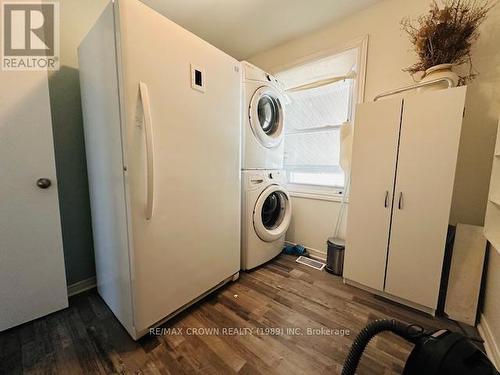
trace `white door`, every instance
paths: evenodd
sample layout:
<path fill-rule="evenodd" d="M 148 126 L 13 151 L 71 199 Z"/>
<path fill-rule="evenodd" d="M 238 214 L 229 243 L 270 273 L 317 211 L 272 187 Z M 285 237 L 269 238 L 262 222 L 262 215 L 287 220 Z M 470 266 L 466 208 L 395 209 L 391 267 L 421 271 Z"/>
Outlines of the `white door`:
<path fill-rule="evenodd" d="M 349 198 L 349 205 L 346 242 L 346 252 L 344 268 L 344 277 L 348 279 L 378 290 L 383 290 L 391 213 L 401 114 L 402 99 L 389 99 L 374 103 L 366 103 L 358 106 L 354 128 L 353 151 L 351 176 L 352 180 Z"/>
<path fill-rule="evenodd" d="M 458 88 L 408 96 L 404 101 L 393 215 L 389 248 L 386 281 L 386 292 L 432 309 L 436 308 L 437 304 L 453 188 L 465 98 L 466 87 Z"/>
<path fill-rule="evenodd" d="M 129 190 L 133 245 L 134 321 L 139 332 L 183 306 L 239 271 L 240 263 L 240 152 L 241 106 L 240 100 L 241 80 L 239 62 L 168 20 L 139 1 L 122 1 L 117 3 L 119 8 L 120 37 L 123 83 L 127 173 L 126 180 Z"/>
<path fill-rule="evenodd" d="M 0 269 L 0 331 L 23 323 L 45 315 L 68 306 L 57 188 L 47 76 L 47 72 L 10 72 L 0 71 Z"/>

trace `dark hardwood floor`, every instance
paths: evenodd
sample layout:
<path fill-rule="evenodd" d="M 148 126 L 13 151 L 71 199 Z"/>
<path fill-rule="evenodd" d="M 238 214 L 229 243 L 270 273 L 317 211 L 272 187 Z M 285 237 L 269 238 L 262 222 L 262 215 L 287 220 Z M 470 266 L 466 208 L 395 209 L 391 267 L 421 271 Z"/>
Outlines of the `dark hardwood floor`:
<path fill-rule="evenodd" d="M 109 374 L 114 373 L 139 374 L 340 374 L 344 359 L 356 334 L 370 321 L 377 318 L 396 318 L 406 322 L 416 322 L 427 328 L 447 328 L 457 331 L 465 329 L 448 320 L 433 318 L 385 301 L 368 293 L 343 284 L 341 279 L 296 263 L 295 257 L 282 256 L 252 272 L 242 273 L 239 280 L 221 289 L 161 327 L 171 331 L 155 336 L 148 336 L 136 342 L 130 338 L 94 290 L 70 298 L 70 308 L 0 334 L 0 374 Z M 382 334 L 372 341 L 361 362 L 358 374 L 399 374 L 412 346 L 390 334 Z M 214 334 L 207 328 L 219 329 L 219 335 Z M 468 329 L 469 334 L 476 334 L 475 330 Z M 342 329 L 351 333 L 342 335 Z M 205 328 L 196 332 L 192 328 Z"/>

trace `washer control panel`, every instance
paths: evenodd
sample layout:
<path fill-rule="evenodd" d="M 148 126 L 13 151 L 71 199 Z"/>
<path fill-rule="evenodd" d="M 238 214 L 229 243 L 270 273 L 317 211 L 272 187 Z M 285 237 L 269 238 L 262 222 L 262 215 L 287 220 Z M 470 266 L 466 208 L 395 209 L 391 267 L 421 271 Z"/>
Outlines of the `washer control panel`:
<path fill-rule="evenodd" d="M 286 176 L 284 171 L 278 170 L 256 170 L 252 171 L 243 171 L 242 173 L 243 181 L 247 186 L 258 185 L 265 183 L 270 184 L 280 184 L 282 185 L 286 183 Z"/>

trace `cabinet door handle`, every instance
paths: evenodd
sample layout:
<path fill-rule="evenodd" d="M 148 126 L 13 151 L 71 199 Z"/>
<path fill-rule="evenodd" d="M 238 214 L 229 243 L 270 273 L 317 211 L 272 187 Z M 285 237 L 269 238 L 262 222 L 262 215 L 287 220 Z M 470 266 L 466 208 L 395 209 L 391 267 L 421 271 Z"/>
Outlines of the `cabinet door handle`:
<path fill-rule="evenodd" d="M 384 202 L 384 207 L 387 208 L 389 204 L 389 191 L 386 191 Z"/>
<path fill-rule="evenodd" d="M 398 202 L 398 209 L 400 209 L 400 211 L 403 207 L 403 194 L 404 193 L 400 192 Z"/>

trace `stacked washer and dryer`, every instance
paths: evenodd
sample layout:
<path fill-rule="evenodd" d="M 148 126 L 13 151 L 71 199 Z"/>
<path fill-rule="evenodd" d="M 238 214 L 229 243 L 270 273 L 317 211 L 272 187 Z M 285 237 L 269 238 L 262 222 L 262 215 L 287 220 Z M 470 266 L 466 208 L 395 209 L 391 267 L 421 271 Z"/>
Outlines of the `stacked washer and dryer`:
<path fill-rule="evenodd" d="M 243 74 L 243 101 L 242 164 L 242 270 L 248 270 L 258 266 L 272 259 L 280 253 L 284 245 L 285 235 L 291 221 L 291 206 L 290 197 L 285 187 L 286 176 L 283 170 L 284 148 L 284 130 L 283 95 L 279 83 L 275 78 L 258 68 L 247 62 L 242 62 Z"/>

